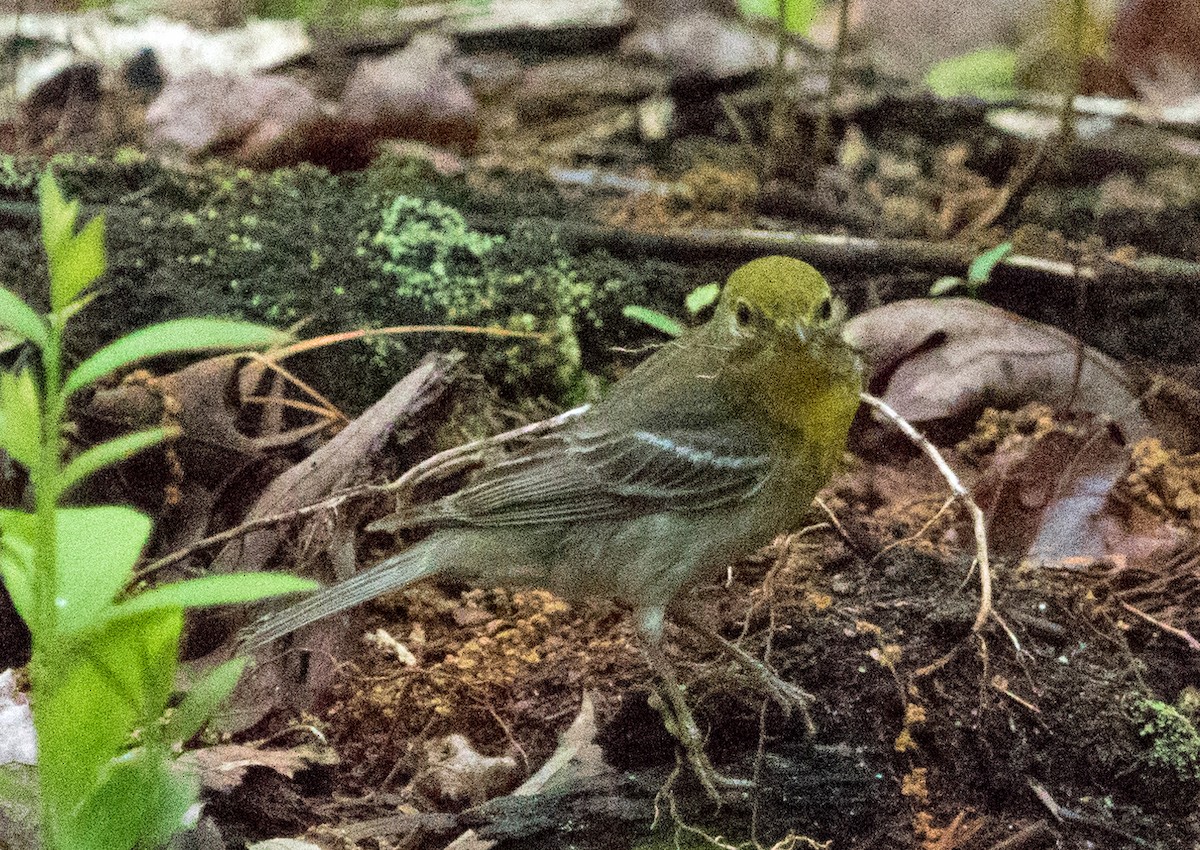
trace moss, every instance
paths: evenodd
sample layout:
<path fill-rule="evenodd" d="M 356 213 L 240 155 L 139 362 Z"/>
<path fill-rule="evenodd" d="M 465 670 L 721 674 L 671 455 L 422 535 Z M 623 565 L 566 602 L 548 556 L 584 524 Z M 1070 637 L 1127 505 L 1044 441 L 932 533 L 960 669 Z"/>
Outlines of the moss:
<path fill-rule="evenodd" d="M 486 235 L 470 229 L 460 212 L 437 201 L 399 195 L 383 210 L 379 228 L 372 233 L 360 233 L 359 255 L 368 258 L 368 265 L 378 276 L 372 283 L 386 294 L 413 305 L 416 310 L 427 315 L 443 315 L 448 322 L 465 321 L 488 312 L 497 297 L 495 276 L 486 273 L 481 261 L 503 237 Z"/>
<path fill-rule="evenodd" d="M 0 153 L 0 190 L 14 190 L 21 192 L 30 190 L 37 183 L 37 170 L 32 167 L 32 160 L 24 158 L 18 158 L 6 153 Z"/>
<path fill-rule="evenodd" d="M 1149 739 L 1150 748 L 1145 758 L 1149 764 L 1173 772 L 1179 781 L 1190 783 L 1200 782 L 1200 734 L 1190 718 L 1175 706 L 1159 700 L 1143 699 L 1134 704 L 1133 713 L 1135 721 L 1142 724 L 1138 734 Z"/>
<path fill-rule="evenodd" d="M 469 352 L 469 364 L 508 394 L 574 400 L 587 384 L 580 369 L 606 372 L 614 345 L 638 344 L 646 332 L 621 318 L 621 308 L 630 302 L 675 309 L 682 294 L 697 283 L 678 267 L 652 262 L 627 263 L 600 252 L 575 253 L 559 239 L 553 223 L 528 218 L 499 235 L 471 225 L 469 215 L 496 209 L 495 197 L 539 195 L 534 211 L 561 209 L 563 201 L 526 178 L 524 188 L 513 189 L 500 177 L 480 184 L 433 174 L 427 165 L 390 159 L 361 174 L 334 175 L 311 165 L 261 174 L 215 162 L 182 172 L 126 150 L 109 161 L 80 157 L 55 158 L 53 165 L 68 194 L 84 201 L 85 217 L 102 211 L 108 216 L 109 273 L 101 284 L 102 295 L 78 323 L 71 345 L 81 355 L 137 326 L 184 315 L 230 315 L 287 326 L 303 322 L 303 335 L 314 336 L 357 328 L 415 324 L 493 325 L 550 334 L 551 346 L 479 336 L 441 335 L 377 338 L 368 344 L 347 344 L 306 357 L 300 371 L 352 412 L 374 401 L 427 350 L 459 347 Z M 32 187 L 44 162 L 0 158 L 0 188 L 26 225 L 0 232 L 0 274 L 25 295 L 34 294 L 44 277 L 44 262 L 37 248 L 36 200 Z"/>

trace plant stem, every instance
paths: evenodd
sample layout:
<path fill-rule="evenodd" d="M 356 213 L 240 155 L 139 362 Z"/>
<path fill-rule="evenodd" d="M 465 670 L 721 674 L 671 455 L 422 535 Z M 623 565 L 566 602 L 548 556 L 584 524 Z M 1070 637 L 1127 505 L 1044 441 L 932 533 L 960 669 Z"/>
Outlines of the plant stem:
<path fill-rule="evenodd" d="M 786 59 L 789 42 L 787 23 L 790 0 L 779 0 L 776 37 L 776 51 L 772 77 L 771 109 L 768 120 L 767 135 L 767 151 L 766 174 L 774 176 L 779 169 L 781 157 L 781 150 L 787 130 L 787 121 L 790 104 L 787 89 Z"/>
<path fill-rule="evenodd" d="M 833 131 L 833 117 L 840 85 L 843 64 L 848 43 L 850 0 L 840 0 L 836 40 L 834 50 L 831 56 L 826 90 L 819 116 L 813 148 L 813 159 L 818 166 L 832 159 L 834 146 Z"/>
<path fill-rule="evenodd" d="M 1070 0 L 1071 6 L 1070 10 L 1071 16 L 1070 29 L 1072 42 L 1069 60 L 1071 64 L 1067 77 L 1060 117 L 1060 134 L 1063 150 L 1075 141 L 1074 102 L 1082 87 L 1082 73 L 1084 42 L 1084 31 L 1087 19 L 1087 0 Z"/>
<path fill-rule="evenodd" d="M 59 318 L 51 316 L 47 345 L 42 352 L 43 372 L 43 399 L 41 446 L 37 468 L 30 472 L 35 493 L 35 519 L 37 539 L 33 567 L 36 592 L 38 618 L 37 627 L 33 632 L 36 646 L 39 635 L 44 646 L 53 645 L 57 631 L 57 613 L 58 579 L 57 540 L 58 478 L 61 460 L 61 423 L 63 412 L 61 361 L 62 326 Z"/>

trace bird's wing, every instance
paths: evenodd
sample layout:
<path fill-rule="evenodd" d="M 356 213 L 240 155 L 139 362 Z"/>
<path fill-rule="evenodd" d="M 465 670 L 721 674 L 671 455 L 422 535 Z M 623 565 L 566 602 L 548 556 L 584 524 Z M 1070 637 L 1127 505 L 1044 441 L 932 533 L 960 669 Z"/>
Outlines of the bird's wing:
<path fill-rule="evenodd" d="M 689 511 L 735 503 L 755 494 L 763 485 L 775 464 L 766 444 L 730 429 L 722 430 L 684 428 L 591 430 L 583 426 L 567 434 L 548 436 L 522 454 L 484 469 L 469 485 L 439 501 L 435 514 L 440 521 L 487 527 L 513 526 L 627 517 L 664 510 Z"/>

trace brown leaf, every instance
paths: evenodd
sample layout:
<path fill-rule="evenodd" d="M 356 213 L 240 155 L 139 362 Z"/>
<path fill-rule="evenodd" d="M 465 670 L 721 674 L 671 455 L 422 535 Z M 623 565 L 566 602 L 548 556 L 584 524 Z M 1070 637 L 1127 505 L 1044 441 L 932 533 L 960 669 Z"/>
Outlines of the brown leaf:
<path fill-rule="evenodd" d="M 966 430 L 985 407 L 1015 408 L 1031 401 L 1041 401 L 1059 410 L 1078 410 L 1112 417 L 1130 442 L 1151 434 L 1153 429 L 1139 402 L 1146 382 L 1115 361 L 1064 332 L 972 299 L 905 300 L 868 311 L 848 322 L 846 337 L 862 351 L 870 371 L 869 388 L 915 425 L 936 422 Z"/>
<path fill-rule="evenodd" d="M 250 767 L 265 767 L 291 779 L 297 772 L 316 765 L 331 765 L 337 763 L 337 756 L 331 748 L 325 747 L 303 746 L 290 749 L 262 749 L 240 744 L 225 744 L 212 747 L 190 751 L 182 755 L 179 760 L 184 765 L 191 764 L 198 768 L 202 786 L 207 789 L 220 792 L 228 792 L 242 783 Z"/>
<path fill-rule="evenodd" d="M 1057 563 L 1076 558 L 1095 559 L 1107 555 L 1107 531 L 1111 521 L 1106 511 L 1111 491 L 1129 468 L 1128 449 L 1106 429 L 1060 427 L 1037 439 L 1029 438 L 999 449 L 988 472 L 976 490 L 981 501 L 988 505 L 990 542 L 995 552 Z"/>
<path fill-rule="evenodd" d="M 1162 106 L 1183 106 L 1194 102 L 1200 82 L 1200 5 L 1193 0 L 1129 0 L 1123 3 L 1112 33 L 1113 49 L 1113 63 L 1126 77 L 1142 98 Z"/>

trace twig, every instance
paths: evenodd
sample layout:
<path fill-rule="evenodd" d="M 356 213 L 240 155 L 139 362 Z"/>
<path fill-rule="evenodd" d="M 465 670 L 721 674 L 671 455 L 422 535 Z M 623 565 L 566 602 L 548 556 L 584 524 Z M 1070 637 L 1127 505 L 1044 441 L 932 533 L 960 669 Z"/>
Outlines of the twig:
<path fill-rule="evenodd" d="M 282 365 L 281 358 L 288 356 L 280 350 L 279 357 L 275 356 L 275 351 L 264 354 L 257 352 L 248 352 L 246 357 L 277 373 L 315 401 L 318 407 L 312 412 L 321 413 L 331 420 L 335 420 L 344 423 L 349 421 L 345 414 L 321 393 L 305 381 Z"/>
<path fill-rule="evenodd" d="M 994 620 L 1004 631 L 1019 653 L 1021 649 L 1020 641 L 994 609 L 992 602 L 992 577 L 988 549 L 984 514 L 967 489 L 936 447 L 888 404 L 880 399 L 864 392 L 860 395 L 864 402 L 890 421 L 900 430 L 931 459 L 948 484 L 955 497 L 963 503 L 972 517 L 976 547 L 975 562 L 979 569 L 980 579 L 980 603 L 971 631 L 974 635 L 980 636 L 989 619 Z M 919 678 L 930 673 L 943 666 L 957 653 L 957 648 L 937 661 L 915 672 L 914 676 Z"/>
<path fill-rule="evenodd" d="M 852 538 L 828 504 L 822 498 L 818 497 L 813 501 L 829 518 L 830 524 L 850 550 L 856 554 L 862 554 L 860 545 Z"/>
<path fill-rule="evenodd" d="M 270 355 L 281 360 L 296 354 L 337 343 L 359 339 L 367 339 L 378 336 L 436 333 L 473 334 L 502 337 L 532 339 L 544 342 L 548 340 L 548 334 L 513 330 L 504 328 L 456 325 L 412 325 L 378 328 L 358 329 L 299 341 L 291 345 L 272 351 Z"/>
<path fill-rule="evenodd" d="M 970 243 L 928 242 L 917 240 L 881 239 L 831 234 L 739 229 L 698 228 L 654 233 L 587 224 L 530 218 L 510 220 L 473 216 L 468 220 L 474 228 L 501 233 L 522 226 L 539 226 L 551 228 L 576 249 L 602 247 L 619 254 L 655 254 L 661 258 L 682 257 L 691 262 L 715 257 L 726 263 L 773 253 L 802 259 L 822 269 L 866 272 L 894 270 L 898 266 L 929 274 L 963 276 L 978 252 Z M 1112 262 L 1087 265 L 1011 253 L 1000 262 L 1001 268 L 1018 269 L 1049 281 L 1073 281 L 1128 282 L 1132 285 L 1193 286 L 1200 284 L 1200 263 L 1149 254 L 1128 262 Z"/>
<path fill-rule="evenodd" d="M 1032 713 L 1038 715 L 1042 713 L 1040 709 L 1032 703 L 1022 698 L 1005 685 L 997 681 L 996 677 L 993 677 L 991 684 L 996 691 L 1006 696 L 1014 702 Z"/>
<path fill-rule="evenodd" d="M 308 516 L 312 514 L 336 508 L 348 500 L 367 494 L 374 488 L 378 489 L 381 485 L 368 485 L 353 488 L 336 493 L 323 500 L 278 514 L 263 516 L 194 542 L 146 565 L 134 573 L 130 584 L 142 581 L 158 571 L 181 561 L 195 553 L 233 540 L 257 530 Z"/>
<path fill-rule="evenodd" d="M 916 532 L 902 539 L 894 541 L 883 547 L 872 559 L 872 564 L 893 549 L 919 539 L 946 513 L 956 500 L 958 494 L 951 494 L 943 503 L 936 513 Z"/>
<path fill-rule="evenodd" d="M 1055 846 L 1056 836 L 1054 832 L 1044 820 L 1040 820 L 1025 827 L 1015 834 L 992 845 L 988 850 L 1034 850 L 1038 848 Z"/>
<path fill-rule="evenodd" d="M 177 563 L 197 552 L 236 539 L 256 530 L 288 522 L 320 512 L 334 509 L 351 500 L 388 493 L 414 486 L 434 474 L 444 474 L 475 461 L 479 452 L 485 448 L 504 444 L 518 438 L 540 433 L 556 428 L 587 410 L 589 406 L 583 405 L 553 417 L 513 429 L 495 436 L 478 440 L 441 452 L 412 467 L 393 482 L 385 484 L 366 484 L 338 491 L 317 502 L 272 515 L 259 517 L 200 540 L 148 564 L 136 572 L 133 578 L 134 583 L 143 580 L 159 570 Z"/>
<path fill-rule="evenodd" d="M 975 236 L 992 225 L 1005 211 L 1014 198 L 1021 194 L 1044 162 L 1053 136 L 1040 139 L 1033 154 L 1023 163 L 1014 169 L 1003 187 L 997 193 L 990 206 L 960 230 L 959 236 Z"/>
<path fill-rule="evenodd" d="M 433 476 L 451 473 L 476 461 L 482 450 L 504 444 L 514 440 L 554 430 L 586 412 L 591 405 L 585 404 L 552 417 L 512 429 L 495 436 L 479 439 L 444 451 L 412 467 L 392 483 L 378 487 L 380 492 L 393 492 L 415 486 Z"/>
<path fill-rule="evenodd" d="M 1119 836 L 1139 846 L 1147 846 L 1147 841 L 1115 825 L 1095 817 L 1060 805 L 1045 787 L 1032 778 L 1027 778 L 1028 785 L 1038 799 L 1059 823 L 1070 822 Z"/>
<path fill-rule="evenodd" d="M 986 534 L 984 514 L 959 478 L 935 446 L 889 405 L 881 399 L 864 392 L 861 396 L 863 402 L 876 410 L 898 428 L 932 460 L 956 497 L 964 503 L 973 520 L 976 549 L 975 561 L 979 568 L 981 590 L 980 605 L 971 632 L 979 633 L 993 614 L 992 601 L 992 581 Z"/>
<path fill-rule="evenodd" d="M 1143 619 L 1161 630 L 1178 638 L 1188 645 L 1193 651 L 1200 651 L 1200 642 L 1195 637 L 1185 630 L 1172 626 L 1157 619 L 1127 602 L 1121 601 L 1121 606 L 1128 611 Z"/>

